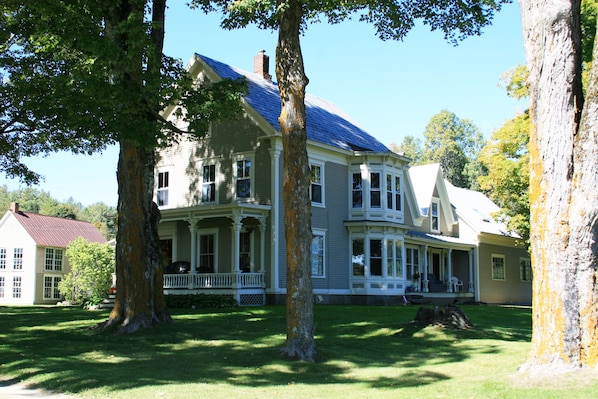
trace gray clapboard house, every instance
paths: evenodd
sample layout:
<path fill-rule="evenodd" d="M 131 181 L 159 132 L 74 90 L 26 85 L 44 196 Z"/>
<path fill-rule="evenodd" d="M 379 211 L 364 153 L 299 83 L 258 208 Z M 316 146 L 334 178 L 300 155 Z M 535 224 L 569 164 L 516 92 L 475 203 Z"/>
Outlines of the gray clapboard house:
<path fill-rule="evenodd" d="M 305 98 L 307 118 L 308 152 L 311 171 L 312 228 L 313 232 L 311 265 L 313 286 L 317 301 L 325 303 L 397 303 L 406 295 L 437 301 L 527 302 L 531 301 L 529 274 L 521 275 L 522 259 L 529 261 L 526 251 L 518 246 L 518 239 L 493 219 L 487 205 L 473 213 L 461 208 L 475 205 L 465 198 L 466 192 L 493 205 L 483 194 L 454 188 L 445 182 L 438 165 L 410 168 L 408 158 L 392 152 L 334 105 L 308 93 Z M 161 150 L 156 170 L 156 199 L 162 214 L 159 230 L 165 262 L 164 290 L 166 294 L 208 293 L 234 295 L 242 306 L 284 302 L 286 287 L 282 139 L 277 120 L 281 109 L 278 88 L 269 75 L 268 57 L 261 51 L 254 59 L 254 74 L 197 54 L 190 61 L 188 69 L 199 85 L 225 78 L 247 78 L 249 90 L 243 101 L 243 118 L 213 124 L 208 135 L 198 141 L 183 141 L 172 147 Z M 174 107 L 164 110 L 164 116 L 183 127 Z M 458 201 L 452 203 L 452 192 Z"/>

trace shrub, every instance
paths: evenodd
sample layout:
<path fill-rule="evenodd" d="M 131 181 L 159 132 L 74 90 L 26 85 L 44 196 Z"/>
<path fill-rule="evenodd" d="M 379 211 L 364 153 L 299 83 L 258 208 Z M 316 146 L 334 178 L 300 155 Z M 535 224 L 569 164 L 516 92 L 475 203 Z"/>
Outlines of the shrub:
<path fill-rule="evenodd" d="M 114 248 L 107 244 L 91 243 L 80 237 L 69 244 L 66 250 L 66 256 L 71 266 L 71 272 L 64 276 L 63 280 L 59 284 L 59 291 L 66 299 L 74 304 L 89 305 L 99 304 L 108 295 L 112 282 L 112 275 L 115 267 Z"/>

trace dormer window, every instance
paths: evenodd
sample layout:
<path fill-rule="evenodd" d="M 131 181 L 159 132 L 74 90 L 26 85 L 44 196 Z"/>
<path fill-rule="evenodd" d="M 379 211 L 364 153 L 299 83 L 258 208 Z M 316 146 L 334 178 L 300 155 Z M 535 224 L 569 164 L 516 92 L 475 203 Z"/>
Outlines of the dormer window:
<path fill-rule="evenodd" d="M 430 216 L 430 228 L 432 232 L 438 232 L 440 231 L 439 222 L 439 202 L 437 199 L 433 199 L 431 205 L 429 218 Z"/>

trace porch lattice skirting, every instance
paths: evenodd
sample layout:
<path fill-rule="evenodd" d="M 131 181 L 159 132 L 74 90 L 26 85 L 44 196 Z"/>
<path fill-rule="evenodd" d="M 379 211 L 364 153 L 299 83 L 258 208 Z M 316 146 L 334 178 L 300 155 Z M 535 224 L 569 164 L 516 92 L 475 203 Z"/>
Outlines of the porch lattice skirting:
<path fill-rule="evenodd" d="M 165 294 L 175 295 L 196 294 L 227 295 L 231 295 L 236 299 L 240 306 L 260 306 L 266 304 L 264 277 L 263 273 L 213 273 L 196 274 L 193 273 L 189 274 L 165 274 L 163 287 Z"/>

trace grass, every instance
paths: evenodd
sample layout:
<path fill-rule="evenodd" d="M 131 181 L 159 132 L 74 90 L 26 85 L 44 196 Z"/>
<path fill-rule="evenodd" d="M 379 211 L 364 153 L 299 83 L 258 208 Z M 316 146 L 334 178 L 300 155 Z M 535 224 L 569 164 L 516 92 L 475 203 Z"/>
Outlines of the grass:
<path fill-rule="evenodd" d="M 283 307 L 238 308 L 227 310 L 172 310 L 175 323 L 155 327 L 134 335 L 118 336 L 94 333 L 90 327 L 108 317 L 105 311 L 91 312 L 76 308 L 46 307 L 0 307 L 0 377 L 66 393 L 81 398 L 302 398 L 510 398 L 594 398 L 598 396 L 598 381 L 594 380 L 541 385 L 522 381 L 514 374 L 528 353 L 531 330 L 531 312 L 529 308 L 482 306 L 465 306 L 461 307 L 477 327 L 470 330 L 452 330 L 433 327 L 420 328 L 410 323 L 418 307 L 370 307 L 325 305 L 315 308 L 318 362 L 308 363 L 284 360 L 278 353 L 285 340 L 285 311 Z"/>

